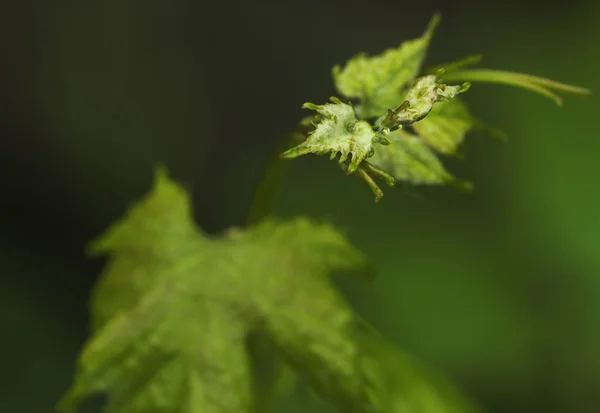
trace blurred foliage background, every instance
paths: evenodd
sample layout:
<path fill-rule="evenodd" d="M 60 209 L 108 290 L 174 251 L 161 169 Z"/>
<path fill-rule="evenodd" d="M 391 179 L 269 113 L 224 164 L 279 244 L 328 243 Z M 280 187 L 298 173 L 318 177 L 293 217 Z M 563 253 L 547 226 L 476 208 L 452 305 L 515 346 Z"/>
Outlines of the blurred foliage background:
<path fill-rule="evenodd" d="M 484 53 L 484 66 L 531 73 L 599 90 L 600 3 L 591 1 L 435 1 L 337 0 L 208 2 L 185 0 L 34 1 L 1 3 L 0 10 L 0 166 L 2 197 L 0 212 L 0 412 L 49 412 L 71 380 L 74 360 L 87 332 L 87 298 L 103 261 L 86 259 L 83 247 L 149 188 L 154 163 L 164 161 L 174 176 L 193 191 L 197 221 L 211 233 L 242 223 L 262 167 L 279 141 L 304 115 L 299 106 L 306 101 L 321 102 L 334 93 L 330 69 L 360 51 L 375 53 L 421 34 L 433 11 L 440 10 L 444 18 L 429 52 L 428 63 L 440 63 L 475 53 Z M 476 115 L 509 133 L 507 146 L 478 133 L 468 137 L 465 162 L 449 160 L 448 165 L 458 176 L 475 180 L 476 191 L 469 196 L 446 189 L 387 190 L 381 205 L 375 206 L 370 191 L 360 180 L 346 177 L 326 158 L 306 157 L 293 162 L 274 213 L 283 216 L 305 215 L 333 222 L 370 255 L 380 271 L 373 289 L 350 284 L 342 286 L 357 309 L 397 344 L 449 376 L 492 413 L 600 413 L 600 207 L 598 154 L 600 146 L 594 117 L 600 109 L 598 101 L 567 98 L 564 109 L 534 94 L 506 87 L 476 84 L 465 98 Z M 278 411 L 291 413 L 327 411 L 299 394 L 281 405 Z"/>

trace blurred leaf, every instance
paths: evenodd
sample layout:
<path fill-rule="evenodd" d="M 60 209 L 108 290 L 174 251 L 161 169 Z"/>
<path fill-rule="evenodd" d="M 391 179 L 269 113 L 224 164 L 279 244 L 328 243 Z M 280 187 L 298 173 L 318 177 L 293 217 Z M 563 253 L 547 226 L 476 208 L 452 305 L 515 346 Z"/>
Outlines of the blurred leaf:
<path fill-rule="evenodd" d="M 440 15 L 434 15 L 422 37 L 402 43 L 398 48 L 385 50 L 382 54 L 370 57 L 363 53 L 357 55 L 348 61 L 343 69 L 340 65 L 333 67 L 333 77 L 337 90 L 346 97 L 361 99 L 359 114 L 361 118 L 377 117 L 389 109 L 397 107 L 401 103 L 406 86 L 415 79 L 419 72 L 433 34 L 440 20 Z"/>
<path fill-rule="evenodd" d="M 245 231 L 232 229 L 223 237 L 211 241 L 192 223 L 188 195 L 159 170 L 153 190 L 146 198 L 132 207 L 126 217 L 115 224 L 92 246 L 95 252 L 109 253 L 113 259 L 98 285 L 93 307 L 96 332 L 89 340 L 80 356 L 75 383 L 59 404 L 62 411 L 74 411 L 81 400 L 93 393 L 102 392 L 108 394 L 107 412 L 168 412 L 179 410 L 210 412 L 250 412 L 253 405 L 252 378 L 245 344 L 248 333 L 262 324 L 277 346 L 290 342 L 301 343 L 306 333 L 319 343 L 343 327 L 352 314 L 331 285 L 328 278 L 330 271 L 365 267 L 365 257 L 332 228 L 302 219 L 285 222 L 269 221 Z"/>
<path fill-rule="evenodd" d="M 260 386 L 253 386 L 253 365 L 247 347 L 247 340 L 253 332 L 265 336 L 276 353 L 298 374 L 304 376 L 316 393 L 342 411 L 352 413 L 401 413 L 408 409 L 425 413 L 465 411 L 468 405 L 449 391 L 447 386 L 389 345 L 358 317 L 330 281 L 332 271 L 365 268 L 367 262 L 364 256 L 331 227 L 300 219 L 285 222 L 269 221 L 246 230 L 232 228 L 219 238 L 210 239 L 196 228 L 191 219 L 188 195 L 159 169 L 152 193 L 132 207 L 126 217 L 117 222 L 93 246 L 94 252 L 111 254 L 113 263 L 103 275 L 95 296 L 96 332 L 87 342 L 80 356 L 75 382 L 59 404 L 61 412 L 74 412 L 81 401 L 94 393 L 107 394 L 106 412 L 118 413 L 190 411 L 207 413 L 254 412 L 256 407 L 267 406 L 260 399 Z M 111 301 L 110 305 L 100 306 L 102 300 Z M 125 288 L 126 279 L 133 283 Z"/>
<path fill-rule="evenodd" d="M 174 264 L 185 259 L 199 247 L 209 243 L 205 235 L 195 224 L 192 219 L 188 197 L 184 189 L 178 185 L 174 185 L 166 176 L 166 172 L 160 167 L 157 172 L 154 186 L 148 195 L 129 209 L 127 217 L 111 227 L 104 235 L 89 246 L 88 253 L 92 255 L 103 255 L 110 252 L 108 264 L 92 292 L 91 303 L 92 330 L 97 331 L 118 314 L 132 309 L 145 294 L 153 290 L 170 271 Z"/>
<path fill-rule="evenodd" d="M 461 393 L 444 378 L 437 374 L 424 368 L 416 360 L 399 349 L 384 338 L 363 320 L 356 319 L 351 332 L 353 340 L 358 345 L 355 364 L 353 368 L 357 377 L 362 377 L 360 384 L 360 392 L 353 390 L 356 394 L 352 399 L 343 393 L 339 395 L 339 400 L 333 404 L 341 411 L 352 413 L 374 412 L 391 413 L 417 412 L 422 413 L 472 413 L 479 412 L 479 408 L 465 398 Z M 316 386 L 307 389 L 308 396 L 315 401 L 327 401 L 332 393 L 331 384 L 321 383 L 322 387 Z M 313 378 L 313 383 L 321 378 Z M 327 375 L 323 374 L 323 380 Z"/>
<path fill-rule="evenodd" d="M 371 374 L 377 372 L 378 381 L 385 393 L 389 398 L 384 412 L 400 413 L 407 411 L 425 413 L 471 413 L 478 412 L 479 408 L 464 397 L 457 388 L 440 375 L 422 366 L 413 358 L 388 341 L 363 321 L 359 321 L 360 328 L 356 329 L 355 339 L 363 352 L 364 360 L 362 364 L 365 370 L 372 369 Z"/>

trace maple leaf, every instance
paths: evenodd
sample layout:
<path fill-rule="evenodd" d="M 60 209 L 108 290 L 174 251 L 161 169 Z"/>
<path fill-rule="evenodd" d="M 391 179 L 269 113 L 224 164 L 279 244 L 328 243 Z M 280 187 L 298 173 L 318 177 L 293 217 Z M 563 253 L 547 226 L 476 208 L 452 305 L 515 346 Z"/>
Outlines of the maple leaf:
<path fill-rule="evenodd" d="M 348 61 L 343 69 L 340 65 L 333 68 L 333 77 L 337 90 L 346 97 L 360 99 L 361 105 L 357 108 L 361 118 L 377 117 L 391 108 L 397 107 L 402 101 L 402 97 L 408 87 L 418 75 L 435 30 L 440 21 L 440 16 L 436 14 L 431 20 L 424 34 L 419 38 L 403 42 L 398 48 L 389 49 L 378 55 L 370 57 L 363 53 L 357 55 Z"/>
<path fill-rule="evenodd" d="M 219 237 L 210 237 L 197 228 L 192 219 L 188 194 L 159 168 L 152 191 L 92 245 L 91 252 L 111 255 L 111 260 L 97 285 L 92 302 L 93 333 L 80 354 L 74 384 L 58 404 L 61 412 L 74 412 L 83 399 L 94 393 L 107 395 L 106 413 L 160 413 L 183 412 L 220 413 L 253 413 L 263 406 L 257 400 L 253 359 L 247 346 L 251 334 L 260 334 L 267 339 L 276 355 L 297 375 L 303 376 L 322 399 L 347 413 L 402 413 L 408 408 L 421 413 L 460 412 L 467 402 L 456 403 L 456 393 L 382 338 L 353 311 L 329 279 L 335 270 L 363 270 L 368 268 L 367 258 L 332 227 L 301 218 L 287 221 L 268 221 L 247 229 L 232 228 Z"/>
<path fill-rule="evenodd" d="M 169 412 L 173 411 L 230 412 L 251 412 L 253 407 L 252 378 L 245 340 L 250 331 L 267 322 L 274 338 L 288 337 L 288 330 L 311 328 L 301 325 L 307 311 L 319 314 L 320 324 L 313 327 L 315 334 L 326 335 L 327 330 L 335 327 L 339 314 L 351 314 L 327 279 L 332 271 L 365 267 L 367 261 L 362 253 L 350 245 L 340 233 L 328 226 L 301 219 L 284 222 L 267 221 L 246 231 L 232 229 L 220 238 L 210 238 L 195 226 L 191 217 L 188 195 L 182 188 L 169 180 L 164 171 L 158 170 L 153 190 L 146 198 L 132 207 L 126 217 L 115 224 L 92 247 L 93 253 L 110 253 L 111 259 L 95 290 L 92 302 L 93 335 L 86 344 L 79 359 L 75 383 L 59 405 L 63 411 L 74 411 L 78 403 L 89 394 L 100 392 L 108 394 L 107 412 Z M 331 319 L 319 312 L 329 307 Z"/>

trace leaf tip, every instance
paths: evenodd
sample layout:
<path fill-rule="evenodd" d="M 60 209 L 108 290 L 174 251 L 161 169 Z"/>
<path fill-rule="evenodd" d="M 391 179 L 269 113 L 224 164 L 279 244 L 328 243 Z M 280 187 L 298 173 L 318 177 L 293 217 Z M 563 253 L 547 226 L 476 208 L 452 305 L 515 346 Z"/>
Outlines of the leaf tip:
<path fill-rule="evenodd" d="M 74 407 L 75 403 L 73 399 L 74 399 L 72 392 L 73 391 L 68 391 L 67 393 L 63 395 L 56 405 L 55 410 L 58 413 L 73 413 L 75 409 Z"/>
<path fill-rule="evenodd" d="M 425 36 L 430 37 L 432 37 L 435 31 L 439 25 L 441 21 L 441 13 L 438 11 L 436 11 L 431 18 L 429 22 L 425 32 Z"/>
<path fill-rule="evenodd" d="M 154 170 L 154 176 L 155 182 L 167 180 L 169 175 L 169 172 L 167 166 L 162 162 L 160 162 L 155 165 Z"/>
<path fill-rule="evenodd" d="M 465 193 L 470 193 L 474 191 L 474 184 L 470 181 L 465 181 L 452 178 L 448 183 L 449 185 L 458 190 Z"/>
<path fill-rule="evenodd" d="M 311 152 L 311 149 L 308 147 L 303 143 L 291 148 L 284 152 L 278 156 L 282 159 L 293 159 L 307 154 Z"/>
<path fill-rule="evenodd" d="M 457 92 L 457 94 L 463 93 L 469 90 L 471 86 L 471 82 L 467 81 L 463 83 L 462 83 L 459 88 Z"/>
<path fill-rule="evenodd" d="M 307 109 L 316 111 L 319 110 L 320 106 L 310 102 L 307 102 L 302 105 L 303 110 L 304 109 Z"/>
<path fill-rule="evenodd" d="M 342 70 L 342 69 L 341 65 L 337 64 L 332 69 L 332 76 L 334 79 L 335 80 L 340 74 Z"/>
<path fill-rule="evenodd" d="M 552 98 L 556 104 L 557 106 L 562 108 L 564 106 L 563 99 L 557 95 L 554 95 Z"/>
<path fill-rule="evenodd" d="M 97 240 L 92 241 L 85 247 L 84 254 L 89 258 L 94 258 L 100 255 L 102 255 L 105 249 L 101 238 Z"/>

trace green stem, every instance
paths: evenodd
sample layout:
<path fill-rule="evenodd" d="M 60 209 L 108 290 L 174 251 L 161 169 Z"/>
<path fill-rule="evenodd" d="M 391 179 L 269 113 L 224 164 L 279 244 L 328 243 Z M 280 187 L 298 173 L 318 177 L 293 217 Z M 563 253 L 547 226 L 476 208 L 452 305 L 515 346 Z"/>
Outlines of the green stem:
<path fill-rule="evenodd" d="M 525 74 L 505 71 L 486 69 L 473 69 L 444 73 L 441 78 L 448 82 L 460 82 L 464 81 L 493 83 L 510 85 L 528 89 L 553 100 L 560 106 L 562 106 L 562 98 L 552 91 L 557 91 L 587 97 L 591 95 L 591 91 L 587 89 L 558 82 L 548 79 Z"/>
<path fill-rule="evenodd" d="M 254 193 L 246 219 L 246 226 L 250 226 L 256 224 L 269 215 L 273 208 L 277 197 L 281 189 L 285 173 L 289 167 L 289 162 L 280 158 L 280 154 L 290 147 L 292 142 L 297 139 L 297 134 L 291 134 L 289 138 L 285 139 L 278 145 L 274 154 L 268 161 L 263 171 L 261 179 Z"/>
<path fill-rule="evenodd" d="M 472 55 L 457 61 L 438 65 L 429 67 L 424 70 L 424 74 L 436 74 L 439 70 L 443 70 L 447 73 L 480 63 L 482 59 L 482 55 Z"/>

